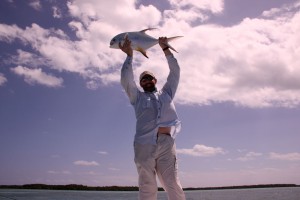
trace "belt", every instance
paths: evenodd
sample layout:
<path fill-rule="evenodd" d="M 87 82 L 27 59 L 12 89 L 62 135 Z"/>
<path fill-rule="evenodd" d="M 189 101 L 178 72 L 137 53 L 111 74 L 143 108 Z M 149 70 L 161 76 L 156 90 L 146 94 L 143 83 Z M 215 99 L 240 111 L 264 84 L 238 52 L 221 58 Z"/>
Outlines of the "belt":
<path fill-rule="evenodd" d="M 162 135 L 166 135 L 171 136 L 171 134 L 169 133 L 158 133 L 157 135 L 161 134 Z"/>

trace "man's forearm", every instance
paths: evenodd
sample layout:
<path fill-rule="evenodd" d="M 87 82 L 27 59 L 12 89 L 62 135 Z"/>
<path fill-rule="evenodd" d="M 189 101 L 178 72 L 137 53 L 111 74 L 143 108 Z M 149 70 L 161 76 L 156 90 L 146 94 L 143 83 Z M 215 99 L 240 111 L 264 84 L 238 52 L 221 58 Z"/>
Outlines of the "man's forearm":
<path fill-rule="evenodd" d="M 163 51 L 165 55 L 165 56 L 172 55 L 172 53 L 168 47 L 167 49 L 163 50 Z"/>
<path fill-rule="evenodd" d="M 125 60 L 121 69 L 121 83 L 125 90 L 129 83 L 129 82 L 133 80 L 132 62 L 132 57 L 128 56 L 127 57 Z"/>
<path fill-rule="evenodd" d="M 125 60 L 121 70 L 121 84 L 129 98 L 130 102 L 133 104 L 135 101 L 137 96 L 137 92 L 138 90 L 134 80 L 134 78 L 132 66 L 132 58 L 131 56 L 127 56 L 126 60 Z"/>

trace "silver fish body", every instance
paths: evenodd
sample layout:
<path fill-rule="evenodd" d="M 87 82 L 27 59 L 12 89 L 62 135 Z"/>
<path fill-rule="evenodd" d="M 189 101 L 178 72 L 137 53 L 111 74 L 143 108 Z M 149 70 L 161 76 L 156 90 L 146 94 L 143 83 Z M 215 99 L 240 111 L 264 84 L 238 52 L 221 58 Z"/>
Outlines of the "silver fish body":
<path fill-rule="evenodd" d="M 121 33 L 115 36 L 110 42 L 110 48 L 120 49 L 119 48 L 119 44 L 123 45 L 126 35 L 131 42 L 131 45 L 132 49 L 141 52 L 145 57 L 149 58 L 148 57 L 146 53 L 146 50 L 157 44 L 158 44 L 158 39 L 155 38 L 145 33 L 148 30 L 152 30 L 155 28 L 151 28 L 136 32 L 127 32 Z M 183 36 L 178 36 L 174 37 L 168 38 L 168 41 L 175 39 Z M 165 45 L 168 45 L 172 50 L 176 51 L 175 49 L 168 44 Z"/>

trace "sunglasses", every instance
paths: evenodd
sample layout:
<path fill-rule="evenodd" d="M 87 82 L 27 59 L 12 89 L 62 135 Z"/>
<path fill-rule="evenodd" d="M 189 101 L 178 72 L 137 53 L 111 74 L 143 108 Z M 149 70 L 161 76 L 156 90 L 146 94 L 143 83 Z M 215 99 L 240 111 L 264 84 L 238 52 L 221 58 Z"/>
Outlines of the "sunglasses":
<path fill-rule="evenodd" d="M 155 78 L 154 77 L 150 76 L 144 76 L 141 80 L 141 82 L 147 81 L 151 81 Z"/>

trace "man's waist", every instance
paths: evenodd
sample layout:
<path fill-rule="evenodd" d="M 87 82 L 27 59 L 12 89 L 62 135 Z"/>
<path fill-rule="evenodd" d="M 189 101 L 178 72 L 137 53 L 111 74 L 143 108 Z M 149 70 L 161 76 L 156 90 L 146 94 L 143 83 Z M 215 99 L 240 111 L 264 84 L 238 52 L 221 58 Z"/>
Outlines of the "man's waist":
<path fill-rule="evenodd" d="M 159 127 L 158 130 L 158 134 L 163 134 L 170 135 L 171 129 L 171 127 Z"/>

